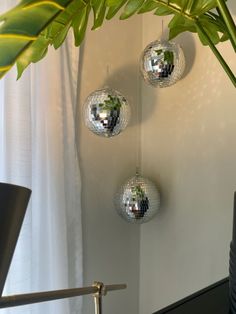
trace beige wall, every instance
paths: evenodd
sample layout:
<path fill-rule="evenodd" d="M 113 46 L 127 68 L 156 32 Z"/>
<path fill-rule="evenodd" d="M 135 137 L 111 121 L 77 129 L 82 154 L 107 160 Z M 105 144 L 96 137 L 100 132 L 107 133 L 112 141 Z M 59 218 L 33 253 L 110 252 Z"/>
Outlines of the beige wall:
<path fill-rule="evenodd" d="M 150 223 L 142 225 L 141 230 L 140 269 L 140 314 L 152 313 L 156 310 L 177 300 L 228 275 L 228 259 L 229 243 L 231 236 L 231 226 L 233 193 L 236 189 L 236 94 L 235 89 L 227 77 L 209 49 L 201 46 L 196 38 L 189 33 L 178 37 L 176 41 L 180 42 L 186 54 L 187 66 L 185 77 L 179 82 L 171 87 L 163 89 L 155 89 L 144 84 L 142 88 L 142 168 L 144 174 L 160 184 L 162 195 L 162 202 L 160 214 Z M 160 36 L 161 19 L 147 14 L 143 19 L 143 47 Z M 227 43 L 220 47 L 226 58 L 236 73 L 235 53 Z"/>
<path fill-rule="evenodd" d="M 155 89 L 143 83 L 140 97 L 139 83 L 138 60 L 143 47 L 161 35 L 161 19 L 150 14 L 141 17 L 135 17 L 125 22 L 115 21 L 108 22 L 101 30 L 88 33 L 84 49 L 80 99 L 81 105 L 90 92 L 107 84 L 121 91 L 131 102 L 133 109 L 131 125 L 120 135 L 112 139 L 105 139 L 94 135 L 86 129 L 81 118 L 80 125 L 80 155 L 83 185 L 84 261 L 85 277 L 84 285 L 89 285 L 95 280 L 101 280 L 106 283 L 127 282 L 129 288 L 125 291 L 110 293 L 104 300 L 104 314 L 148 314 L 226 276 L 228 272 L 228 247 L 231 235 L 232 203 L 233 192 L 236 188 L 236 117 L 236 95 L 235 90 L 209 49 L 201 46 L 196 38 L 190 34 L 181 35 L 175 40 L 181 43 L 186 55 L 187 65 L 184 78 L 174 86 L 164 89 Z M 115 212 L 113 202 L 115 192 L 125 179 L 133 175 L 135 170 L 140 128 L 141 126 L 142 173 L 160 185 L 162 196 L 162 204 L 160 213 L 154 220 L 141 226 L 141 236 L 139 227 L 125 223 Z M 225 56 L 236 72 L 235 55 L 229 45 L 225 44 L 220 47 Z M 137 129 L 136 106 L 142 100 L 142 124 Z M 93 313 L 92 297 L 85 297 L 84 314 Z"/>
<path fill-rule="evenodd" d="M 137 62 L 141 48 L 141 17 L 136 17 L 126 22 L 114 21 L 107 22 L 100 30 L 87 33 L 83 56 L 83 66 L 81 76 L 80 104 L 82 104 L 89 93 L 103 86 L 108 85 L 118 90 L 126 96 L 130 102 L 133 110 L 131 125 L 119 136 L 109 139 L 99 137 L 93 134 L 85 127 L 82 118 L 80 122 L 81 127 L 79 131 L 80 137 L 80 159 L 82 174 L 82 199 L 84 235 L 84 265 L 85 285 L 90 285 L 95 279 L 108 284 L 121 283 L 128 283 L 128 290 L 109 293 L 104 299 L 104 313 L 121 314 L 138 314 L 139 276 L 139 252 L 140 228 L 127 223 L 120 218 L 115 211 L 113 203 L 114 196 L 117 190 L 124 181 L 135 173 L 135 169 L 137 134 L 135 124 L 135 108 L 139 101 L 138 88 L 139 84 Z M 84 297 L 84 314 L 94 313 L 92 297 Z"/>

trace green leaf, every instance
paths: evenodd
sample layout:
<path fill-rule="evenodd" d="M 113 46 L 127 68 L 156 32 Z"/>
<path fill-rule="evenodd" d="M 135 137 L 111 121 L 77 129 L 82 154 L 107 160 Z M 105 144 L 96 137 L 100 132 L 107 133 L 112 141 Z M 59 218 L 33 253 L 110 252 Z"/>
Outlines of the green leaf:
<path fill-rule="evenodd" d="M 218 33 L 221 29 L 218 24 L 213 22 L 212 19 L 205 15 L 200 17 L 199 18 L 198 23 L 200 23 L 209 37 L 211 38 L 211 40 L 215 45 L 219 43 L 220 41 L 220 37 Z M 201 30 L 200 32 L 198 28 L 198 34 L 201 41 L 203 45 L 208 45 L 208 43 L 202 35 Z"/>
<path fill-rule="evenodd" d="M 187 8 L 187 13 L 188 13 L 193 16 L 199 16 L 210 10 L 217 7 L 217 1 L 215 0 L 191 0 L 191 6 Z"/>
<path fill-rule="evenodd" d="M 179 25 L 184 25 L 185 21 L 185 19 L 182 15 L 178 14 L 176 14 L 171 20 L 168 25 L 169 28 L 171 28 L 169 29 L 174 28 Z"/>
<path fill-rule="evenodd" d="M 172 10 L 167 7 L 161 5 L 155 10 L 154 14 L 159 16 L 163 16 L 171 14 L 173 14 L 173 10 Z"/>
<path fill-rule="evenodd" d="M 169 32 L 169 40 L 172 40 L 173 39 L 181 33 L 186 32 L 184 31 L 188 31 L 185 27 L 180 25 L 181 26 L 176 26 L 175 28 L 171 28 Z"/>
<path fill-rule="evenodd" d="M 55 49 L 57 49 L 61 46 L 65 39 L 71 26 L 71 20 L 67 25 L 66 24 L 62 30 L 61 30 L 53 41 L 53 45 Z"/>
<path fill-rule="evenodd" d="M 195 22 L 191 20 L 189 20 L 185 18 L 180 14 L 176 14 L 171 20 L 168 25 L 169 29 L 170 29 L 169 34 L 169 38 L 170 40 L 174 38 L 181 33 L 186 31 L 195 32 L 196 32 L 196 29 Z"/>
<path fill-rule="evenodd" d="M 120 0 L 115 2 L 117 2 L 117 4 L 110 7 L 109 6 L 108 12 L 106 16 L 106 19 L 109 20 L 115 16 L 117 12 L 122 8 L 120 7 L 123 7 L 127 1 L 128 0 Z"/>
<path fill-rule="evenodd" d="M 43 58 L 46 54 L 48 49 L 49 41 L 49 40 L 42 36 L 40 36 L 37 41 L 34 42 L 20 57 L 17 62 L 17 70 L 18 74 L 17 78 L 18 80 L 21 76 L 26 67 L 32 62 L 36 63 L 37 62 Z"/>
<path fill-rule="evenodd" d="M 179 25 L 181 26 L 177 26 L 175 27 L 170 29 L 169 34 L 169 40 L 172 40 L 173 39 L 181 33 L 186 31 L 186 30 L 183 26 Z"/>
<path fill-rule="evenodd" d="M 157 1 L 161 4 L 167 7 L 168 8 L 175 10 L 176 10 L 176 14 L 178 10 L 179 13 L 180 12 L 184 12 L 187 4 L 190 1 L 188 0 L 169 0 L 171 1 L 166 0 L 164 1 Z"/>
<path fill-rule="evenodd" d="M 220 38 L 217 32 L 212 32 L 212 30 L 208 29 L 210 28 L 203 27 L 205 31 L 210 38 L 214 45 L 218 43 L 220 40 Z M 208 41 L 205 38 L 202 33 L 199 29 L 197 29 L 198 31 L 198 35 L 200 40 L 203 45 L 208 45 Z"/>
<path fill-rule="evenodd" d="M 128 18 L 134 14 L 140 9 L 144 2 L 144 0 L 129 0 L 124 9 L 124 12 L 121 14 L 120 19 L 123 20 Z"/>
<path fill-rule="evenodd" d="M 45 54 L 45 41 L 40 38 L 39 43 L 35 44 L 37 47 L 38 53 L 29 50 L 39 38 L 40 34 L 51 22 L 54 19 L 63 11 L 67 8 L 71 1 L 67 0 L 47 1 L 37 1 L 22 1 L 13 9 L 0 16 L 0 19 L 3 23 L 0 28 L 0 77 L 4 75 L 17 61 L 20 57 L 24 55 L 24 61 L 20 61 L 21 63 L 18 67 L 20 71 L 24 67 L 23 64 L 33 62 L 29 59 L 33 57 L 36 59 Z M 28 56 L 29 61 L 25 62 Z M 28 54 L 23 54 L 27 51 L 28 49 Z"/>
<path fill-rule="evenodd" d="M 169 24 L 170 34 L 169 32 L 170 39 L 185 31 L 198 32 L 200 39 L 204 45 L 208 44 L 213 51 L 217 51 L 214 45 L 230 38 L 227 24 L 224 20 L 219 12 L 212 11 L 216 8 L 217 0 L 106 0 L 21 0 L 17 6 L 4 14 L 0 15 L 0 59 L 0 78 L 17 62 L 18 76 L 20 76 L 25 68 L 32 62 L 37 62 L 46 55 L 49 45 L 53 45 L 55 49 L 61 46 L 66 37 L 71 26 L 73 28 L 76 46 L 80 45 L 85 35 L 90 12 L 92 7 L 94 15 L 94 24 L 92 30 L 102 25 L 104 18 L 111 19 L 124 5 L 124 10 L 119 19 L 126 19 L 136 13 L 143 13 L 152 11 L 159 16 L 173 14 L 174 16 Z"/>
<path fill-rule="evenodd" d="M 79 46 L 84 38 L 88 22 L 89 15 L 91 8 L 90 4 L 87 4 L 86 6 L 79 11 L 77 15 L 73 18 L 72 23 L 73 28 L 74 32 L 75 44 L 77 46 Z"/>
<path fill-rule="evenodd" d="M 189 20 L 185 18 L 180 14 L 176 14 L 171 20 L 168 25 L 169 28 L 172 29 L 176 27 L 181 26 L 185 28 L 187 28 L 185 29 L 193 32 L 196 31 L 195 25 L 195 21 L 193 20 Z"/>
<path fill-rule="evenodd" d="M 208 19 L 208 23 L 210 23 L 215 24 L 218 28 L 218 32 L 223 34 L 224 35 L 220 35 L 220 42 L 222 42 L 228 40 L 230 38 L 228 29 L 222 18 L 222 16 L 219 16 L 213 12 L 209 12 L 205 14 L 204 14 L 203 18 L 204 17 L 206 16 Z"/>
<path fill-rule="evenodd" d="M 152 11 L 156 8 L 157 8 L 158 5 L 155 0 L 149 0 L 145 1 L 141 7 L 138 12 L 138 14 L 146 13 L 147 12 Z"/>
<path fill-rule="evenodd" d="M 117 6 L 123 1 L 117 0 L 106 0 L 106 6 L 109 7 Z"/>
<path fill-rule="evenodd" d="M 31 62 L 35 63 L 42 59 L 46 55 L 48 48 L 49 44 L 53 44 L 54 48 L 58 48 L 62 44 L 65 39 L 69 29 L 71 25 L 71 19 L 76 15 L 78 10 L 84 5 L 80 0 L 76 0 L 69 4 L 67 8 L 54 19 L 43 32 L 39 35 L 37 40 L 30 45 L 18 58 L 17 60 L 18 80 L 22 74 L 24 70 Z"/>
<path fill-rule="evenodd" d="M 62 43 L 63 43 L 65 39 L 70 27 L 72 23 L 72 20 L 85 5 L 83 1 L 81 0 L 73 0 L 64 11 L 59 14 L 49 25 L 45 30 L 43 33 L 44 33 L 46 37 L 50 39 L 50 44 L 52 44 L 56 50 Z"/>
<path fill-rule="evenodd" d="M 105 15 L 106 11 L 106 0 L 93 0 L 91 5 L 92 5 L 93 10 L 94 14 L 94 24 L 92 28 L 92 30 L 94 30 L 98 28 L 102 25 Z"/>
<path fill-rule="evenodd" d="M 229 39 L 229 35 L 226 33 L 224 33 L 220 39 L 220 42 L 223 42 L 228 40 Z"/>

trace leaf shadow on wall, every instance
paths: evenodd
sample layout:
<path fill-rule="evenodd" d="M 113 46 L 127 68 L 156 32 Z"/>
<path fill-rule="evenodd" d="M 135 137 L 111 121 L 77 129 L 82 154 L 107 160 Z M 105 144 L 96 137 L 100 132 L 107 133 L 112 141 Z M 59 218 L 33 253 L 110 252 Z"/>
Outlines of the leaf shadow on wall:
<path fill-rule="evenodd" d="M 177 43 L 182 47 L 185 57 L 185 69 L 182 78 L 183 79 L 189 75 L 193 66 L 195 60 L 196 52 L 196 48 L 193 35 L 191 33 L 187 32 L 181 34 L 173 40 Z"/>

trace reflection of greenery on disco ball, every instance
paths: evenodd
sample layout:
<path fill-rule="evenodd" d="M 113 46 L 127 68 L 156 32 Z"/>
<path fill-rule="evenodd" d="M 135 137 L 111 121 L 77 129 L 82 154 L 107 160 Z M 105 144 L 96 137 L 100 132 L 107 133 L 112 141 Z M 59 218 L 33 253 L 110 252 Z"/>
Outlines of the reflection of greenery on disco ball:
<path fill-rule="evenodd" d="M 154 183 L 149 180 L 138 175 L 136 175 L 127 181 L 121 188 L 115 199 L 115 203 L 118 214 L 128 222 L 133 223 L 141 224 L 146 222 L 152 219 L 157 213 L 159 209 L 160 205 L 160 195 L 158 190 Z"/>
<path fill-rule="evenodd" d="M 130 106 L 126 99 L 120 93 L 113 89 L 109 88 L 102 88 L 104 89 L 97 90 L 89 95 L 86 100 L 84 106 L 85 122 L 88 128 L 94 133 L 101 136 L 107 137 L 111 137 L 117 135 L 122 131 L 123 131 L 128 124 L 130 116 Z"/>
<path fill-rule="evenodd" d="M 143 52 L 140 63 L 141 72 L 145 81 L 149 84 L 156 87 L 167 87 L 177 82 L 181 77 L 183 73 L 185 66 L 185 60 L 183 52 L 180 46 L 174 42 L 164 41 L 158 41 L 158 40 L 151 43 L 147 46 Z"/>

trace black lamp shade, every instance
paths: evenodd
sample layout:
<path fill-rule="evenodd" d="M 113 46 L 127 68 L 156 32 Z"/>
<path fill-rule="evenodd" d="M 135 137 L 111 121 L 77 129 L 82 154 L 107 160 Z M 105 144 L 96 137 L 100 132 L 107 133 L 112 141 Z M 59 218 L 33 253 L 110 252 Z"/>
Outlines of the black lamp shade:
<path fill-rule="evenodd" d="M 28 204 L 31 194 L 31 190 L 27 188 L 10 184 L 4 183 L 0 183 L 0 297 L 2 293 L 6 279 L 10 265 L 15 248 Z"/>

